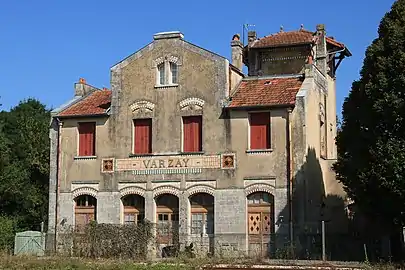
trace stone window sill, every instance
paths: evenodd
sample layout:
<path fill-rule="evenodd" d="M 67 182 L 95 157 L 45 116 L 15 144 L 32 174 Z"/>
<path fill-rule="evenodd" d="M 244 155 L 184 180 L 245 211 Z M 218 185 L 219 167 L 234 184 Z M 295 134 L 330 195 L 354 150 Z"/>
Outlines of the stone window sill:
<path fill-rule="evenodd" d="M 180 85 L 178 84 L 166 84 L 164 85 L 155 85 L 155 88 L 157 89 L 161 89 L 172 88 L 177 87 Z"/>
<path fill-rule="evenodd" d="M 261 154 L 270 153 L 274 150 L 272 149 L 254 149 L 250 150 L 246 150 L 246 153 L 249 154 Z"/>
<path fill-rule="evenodd" d="M 90 160 L 97 159 L 97 156 L 76 156 L 75 155 L 74 160 Z"/>

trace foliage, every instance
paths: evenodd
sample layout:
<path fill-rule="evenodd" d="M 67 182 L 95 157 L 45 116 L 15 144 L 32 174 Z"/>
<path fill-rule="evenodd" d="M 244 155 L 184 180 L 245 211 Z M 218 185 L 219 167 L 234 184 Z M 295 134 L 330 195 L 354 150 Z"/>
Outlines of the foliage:
<path fill-rule="evenodd" d="M 15 231 L 15 220 L 9 217 L 0 216 L 0 250 L 5 250 L 3 251 L 11 252 L 13 246 Z"/>
<path fill-rule="evenodd" d="M 152 229 L 153 227 L 151 223 L 147 222 L 135 225 L 133 224 L 126 225 L 112 224 L 99 224 L 95 222 L 91 223 L 81 228 L 66 227 L 61 234 L 61 242 L 59 245 L 62 249 L 62 253 L 71 256 L 87 258 L 122 258 L 140 260 L 146 259 L 148 250 L 147 249 L 153 238 Z"/>
<path fill-rule="evenodd" d="M 343 119 L 340 131 L 337 136 L 338 160 L 334 167 L 339 179 L 343 183 L 348 194 L 356 203 L 360 210 L 372 218 L 376 218 L 380 220 L 393 221 L 396 225 L 404 224 L 405 218 L 405 101 L 405 0 L 398 0 L 393 4 L 392 9 L 382 18 L 378 31 L 378 36 L 367 49 L 359 80 L 354 82 L 351 91 L 343 104 Z"/>
<path fill-rule="evenodd" d="M 0 111 L 0 214 L 5 217 L 3 221 L 8 217 L 14 219 L 15 225 L 14 230 L 39 230 L 41 222 L 46 220 L 47 210 L 49 171 L 49 138 L 48 134 L 50 117 L 50 111 L 45 108 L 45 106 L 38 101 L 33 99 L 29 99 L 21 102 L 8 112 L 4 111 Z"/>

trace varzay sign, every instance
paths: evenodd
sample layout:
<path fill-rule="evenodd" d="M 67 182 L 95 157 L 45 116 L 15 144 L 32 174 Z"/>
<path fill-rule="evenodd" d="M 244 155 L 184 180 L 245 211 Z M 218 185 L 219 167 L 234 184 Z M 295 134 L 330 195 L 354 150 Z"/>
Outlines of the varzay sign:
<path fill-rule="evenodd" d="M 171 169 L 194 168 L 221 168 L 221 155 L 211 155 L 209 156 L 169 156 L 147 157 L 139 157 L 127 159 L 116 159 L 116 171 L 139 170 L 162 169 Z"/>

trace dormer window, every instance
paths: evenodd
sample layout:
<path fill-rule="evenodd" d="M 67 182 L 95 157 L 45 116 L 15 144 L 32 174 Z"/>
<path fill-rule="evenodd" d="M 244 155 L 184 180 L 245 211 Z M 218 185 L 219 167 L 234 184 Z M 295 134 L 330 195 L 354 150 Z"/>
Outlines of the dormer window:
<path fill-rule="evenodd" d="M 157 64 L 156 65 L 156 87 L 158 87 L 177 86 L 178 82 L 178 68 L 179 64 L 177 62 L 177 58 L 171 56 L 171 57 L 160 58 L 156 60 Z"/>

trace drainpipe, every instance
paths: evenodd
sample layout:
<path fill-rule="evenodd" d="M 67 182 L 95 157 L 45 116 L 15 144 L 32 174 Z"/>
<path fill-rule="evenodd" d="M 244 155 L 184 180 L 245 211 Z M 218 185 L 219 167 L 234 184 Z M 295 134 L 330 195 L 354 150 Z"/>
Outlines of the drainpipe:
<path fill-rule="evenodd" d="M 60 182 L 60 160 L 61 160 L 60 156 L 61 150 L 60 152 L 61 138 L 60 134 L 61 134 L 62 123 L 59 118 L 55 118 L 56 121 L 58 126 L 57 133 L 57 144 L 56 165 L 57 163 L 56 170 L 56 177 L 55 194 L 56 192 L 55 198 L 56 196 L 55 206 L 54 237 L 54 251 L 56 254 L 57 248 L 57 233 L 58 219 L 59 201 L 58 196 L 59 198 Z"/>
<path fill-rule="evenodd" d="M 287 137 L 287 169 L 288 189 L 289 195 L 288 193 L 289 201 L 288 199 L 289 211 L 289 237 L 291 248 L 293 248 L 293 239 L 294 241 L 293 232 L 293 216 L 292 214 L 293 210 L 292 203 L 293 191 L 292 187 L 293 187 L 292 179 L 293 163 L 292 157 L 291 140 L 291 121 L 290 121 L 292 109 L 288 107 L 287 112 Z"/>

